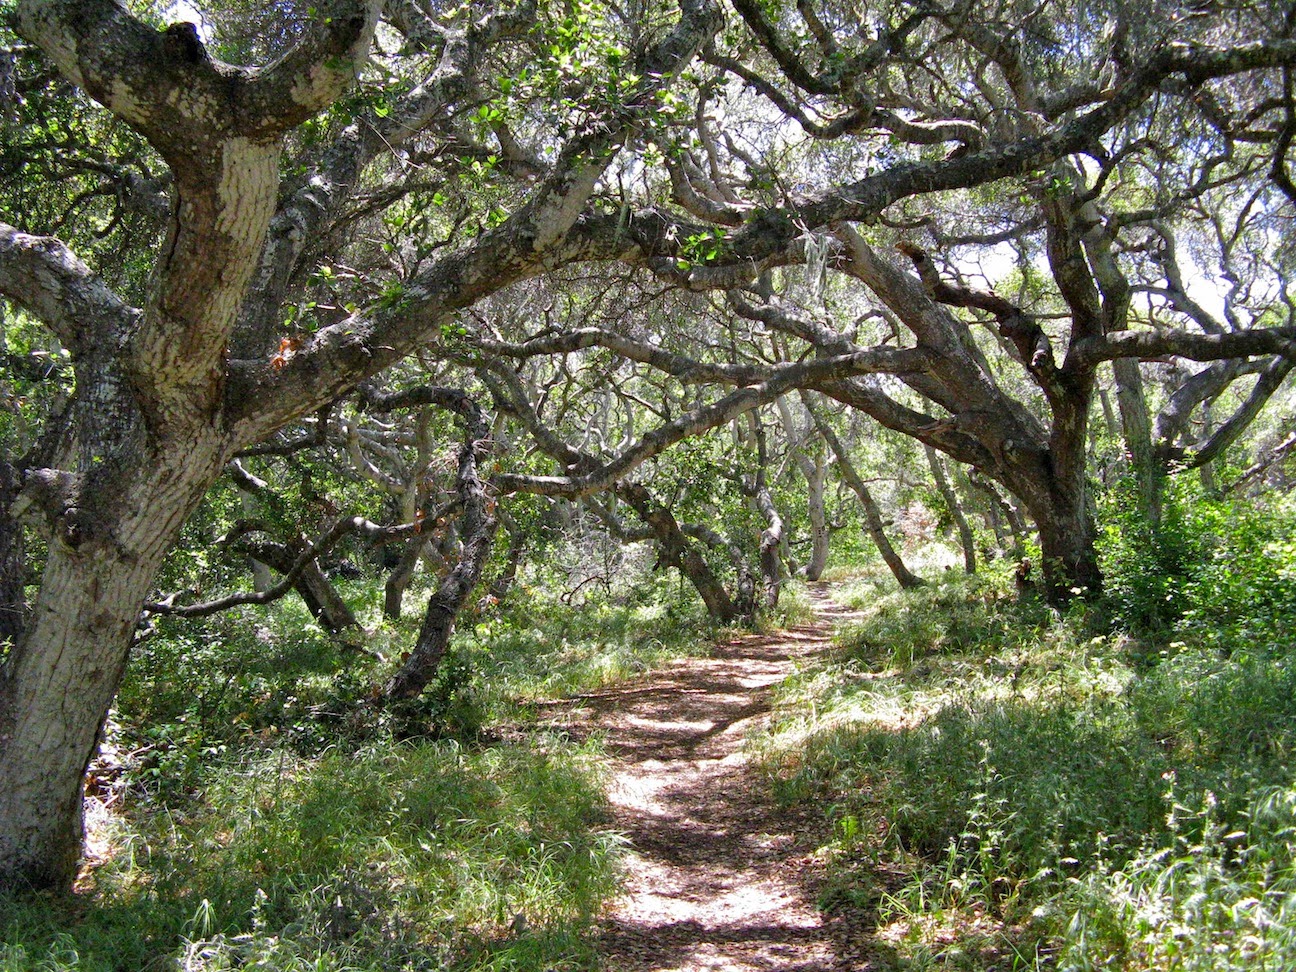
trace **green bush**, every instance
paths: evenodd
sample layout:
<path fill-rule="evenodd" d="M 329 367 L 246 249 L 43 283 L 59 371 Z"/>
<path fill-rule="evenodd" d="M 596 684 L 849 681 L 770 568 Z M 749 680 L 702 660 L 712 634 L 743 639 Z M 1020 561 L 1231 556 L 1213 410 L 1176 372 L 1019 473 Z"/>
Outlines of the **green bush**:
<path fill-rule="evenodd" d="M 1140 518 L 1126 483 L 1119 485 L 1105 497 L 1103 549 L 1107 596 L 1115 624 L 1136 634 L 1165 639 L 1174 631 L 1204 639 L 1223 652 L 1263 643 L 1284 646 L 1296 616 L 1296 497 L 1275 495 L 1259 498 L 1222 498 L 1205 493 L 1194 479 L 1176 476 L 1167 486 L 1162 523 L 1155 529 Z"/>

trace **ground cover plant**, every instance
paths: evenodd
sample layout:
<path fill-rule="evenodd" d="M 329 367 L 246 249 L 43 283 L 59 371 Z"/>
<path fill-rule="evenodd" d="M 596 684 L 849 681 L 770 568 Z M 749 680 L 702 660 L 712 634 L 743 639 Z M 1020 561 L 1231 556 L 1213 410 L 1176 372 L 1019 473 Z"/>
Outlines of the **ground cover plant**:
<path fill-rule="evenodd" d="M 1286 961 L 1282 936 L 1292 572 L 1292 370 L 1295 365 L 1296 9 L 1262 1 L 1012 0 L 470 0 L 0 0 L 0 877 L 9 964 L 501 968 L 590 964 L 584 933 L 612 884 L 616 842 L 599 834 L 598 741 L 543 731 L 558 694 L 620 700 L 613 687 L 655 665 L 708 650 L 712 633 L 804 621 L 810 603 L 795 581 L 855 568 L 875 549 L 906 596 L 860 588 L 869 619 L 830 668 L 800 679 L 805 725 L 764 746 L 785 799 L 828 798 L 840 836 L 825 901 L 870 907 L 935 962 L 941 916 L 1008 927 L 997 947 L 1015 963 Z M 895 876 L 868 891 L 851 875 L 877 834 Z"/>
<path fill-rule="evenodd" d="M 537 728 L 537 703 L 561 694 L 598 690 L 709 643 L 705 613 L 694 599 L 679 600 L 675 581 L 641 584 L 636 594 L 590 588 L 574 599 L 559 582 L 525 573 L 514 596 L 465 624 L 437 679 L 417 703 L 387 714 L 366 709 L 367 698 L 412 635 L 410 621 L 381 623 L 367 582 L 352 581 L 345 591 L 354 604 L 368 604 L 366 650 L 325 634 L 295 598 L 223 614 L 201 623 L 163 619 L 138 648 L 92 773 L 90 819 L 92 862 L 75 897 L 0 898 L 0 968 L 7 972 L 162 969 L 207 970 L 573 969 L 593 966 L 588 936 L 592 920 L 616 887 L 621 839 L 606 831 L 599 739 L 576 741 Z"/>
<path fill-rule="evenodd" d="M 786 685 L 782 714 L 756 748 L 781 800 L 824 802 L 835 827 L 822 903 L 828 909 L 853 909 L 899 947 L 911 967 L 962 969 L 1281 969 L 1296 961 L 1296 781 L 1289 766 L 1296 735 L 1296 659 L 1288 625 L 1296 594 L 1292 541 L 1296 521 L 1291 500 L 1223 501 L 1184 485 L 1168 514 L 1178 555 L 1113 527 L 1107 546 L 1112 599 L 1059 612 L 1030 597 L 1019 600 L 1006 571 L 880 596 L 867 580 L 855 582 L 865 615 L 840 633 L 833 662 Z"/>

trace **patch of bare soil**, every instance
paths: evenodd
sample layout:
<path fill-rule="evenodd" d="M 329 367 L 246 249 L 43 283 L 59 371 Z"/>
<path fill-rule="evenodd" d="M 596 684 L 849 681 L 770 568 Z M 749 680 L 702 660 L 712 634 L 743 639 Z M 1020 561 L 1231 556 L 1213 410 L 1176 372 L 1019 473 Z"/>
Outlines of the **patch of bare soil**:
<path fill-rule="evenodd" d="M 861 942 L 860 929 L 843 928 L 840 919 L 827 923 L 815 905 L 815 887 L 821 873 L 813 851 L 823 843 L 822 814 L 778 808 L 760 780 L 752 778 L 742 749 L 745 737 L 769 718 L 771 687 L 824 651 L 845 611 L 820 586 L 813 591 L 817 621 L 772 635 L 746 636 L 718 644 L 711 657 L 682 660 L 644 683 L 566 701 L 556 714 L 555 726 L 579 735 L 602 729 L 613 761 L 610 791 L 615 829 L 627 835 L 631 846 L 625 893 L 603 923 L 601 942 L 605 968 L 619 972 L 820 972 L 890 968 L 891 962 L 870 953 L 881 944 Z"/>

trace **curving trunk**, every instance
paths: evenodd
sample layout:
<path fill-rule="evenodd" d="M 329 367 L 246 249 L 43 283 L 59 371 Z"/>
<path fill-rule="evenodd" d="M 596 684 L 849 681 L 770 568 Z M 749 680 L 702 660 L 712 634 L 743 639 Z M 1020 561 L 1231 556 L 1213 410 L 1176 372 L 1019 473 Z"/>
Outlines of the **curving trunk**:
<path fill-rule="evenodd" d="M 384 586 L 384 598 L 383 615 L 386 620 L 392 621 L 401 619 L 403 605 L 403 596 L 415 576 L 420 561 L 430 542 L 425 537 L 419 536 L 408 541 L 402 549 L 396 565 L 388 576 Z"/>
<path fill-rule="evenodd" d="M 0 888 L 67 888 L 73 880 L 81 851 L 83 775 L 96 747 L 98 734 L 124 670 L 140 610 L 162 560 L 185 520 L 223 468 L 225 456 L 214 443 L 189 443 L 164 455 L 140 456 L 133 472 L 112 501 L 84 511 L 72 509 L 57 517 L 39 594 L 31 609 L 28 627 L 9 653 L 0 682 L 0 811 Z"/>
<path fill-rule="evenodd" d="M 637 513 L 653 532 L 658 543 L 662 562 L 676 567 L 693 585 L 703 600 L 710 617 L 720 624 L 730 624 L 740 619 L 742 613 L 701 555 L 689 541 L 671 512 L 655 500 L 644 486 L 637 484 L 622 484 L 616 491 Z"/>
<path fill-rule="evenodd" d="M 925 445 L 925 451 L 935 484 L 956 526 L 963 554 L 965 574 L 971 575 L 976 573 L 977 563 L 974 536 L 963 507 L 949 479 L 939 455 L 930 445 Z"/>
<path fill-rule="evenodd" d="M 817 427 L 834 455 L 840 475 L 860 501 L 865 520 L 865 528 L 879 553 L 902 589 L 913 589 L 923 585 L 924 581 L 909 570 L 887 537 L 881 511 L 866 483 L 859 475 L 844 445 L 831 426 L 811 407 L 811 412 Z"/>

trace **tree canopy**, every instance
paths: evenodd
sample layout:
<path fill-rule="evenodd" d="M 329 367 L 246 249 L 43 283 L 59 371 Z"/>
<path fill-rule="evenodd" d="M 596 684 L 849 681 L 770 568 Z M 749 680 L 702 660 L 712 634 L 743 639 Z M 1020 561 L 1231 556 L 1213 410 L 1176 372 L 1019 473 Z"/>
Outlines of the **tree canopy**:
<path fill-rule="evenodd" d="M 1044 595 L 1055 602 L 1099 590 L 1090 418 L 1112 388 L 1142 507 L 1154 521 L 1165 475 L 1218 457 L 1281 388 L 1293 364 L 1291 143 L 1296 132 L 1294 16 L 1274 4 L 878 2 L 716 0 L 214 3 L 208 9 L 99 0 L 10 2 L 0 68 L 0 293 L 6 300 L 5 382 L 12 404 L 0 458 L 0 590 L 9 645 L 0 682 L 0 880 L 66 885 L 78 859 L 80 782 L 122 672 L 142 608 L 199 612 L 157 590 L 160 565 L 213 485 L 228 475 L 259 514 L 237 538 L 340 630 L 349 624 L 317 575 L 317 556 L 346 534 L 384 540 L 408 573 L 436 538 L 446 570 L 409 663 L 386 688 L 392 698 L 418 694 L 492 553 L 501 521 L 521 552 L 525 530 L 508 524 L 519 496 L 582 500 L 612 536 L 652 538 L 722 621 L 750 617 L 776 595 L 785 524 L 772 492 L 770 435 L 807 484 L 811 574 L 823 568 L 826 469 L 834 463 L 868 512 L 872 500 L 844 445 L 889 430 L 926 446 L 941 494 L 953 497 L 939 453 L 963 465 L 997 512 L 1011 498 L 1037 530 Z M 296 513 L 247 464 L 313 451 L 390 497 L 370 510 L 335 510 L 315 477 L 300 474 Z M 868 530 L 884 545 L 884 524 L 874 508 Z"/>

